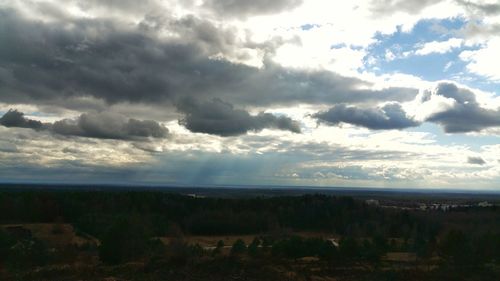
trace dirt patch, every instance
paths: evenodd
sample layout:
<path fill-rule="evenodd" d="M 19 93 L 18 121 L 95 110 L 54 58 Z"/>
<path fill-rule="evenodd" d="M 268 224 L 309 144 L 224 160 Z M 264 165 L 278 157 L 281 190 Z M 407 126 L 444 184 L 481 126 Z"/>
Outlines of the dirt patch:
<path fill-rule="evenodd" d="M 417 258 L 416 254 L 415 253 L 407 252 L 388 252 L 384 258 L 385 261 L 394 262 L 415 262 Z"/>

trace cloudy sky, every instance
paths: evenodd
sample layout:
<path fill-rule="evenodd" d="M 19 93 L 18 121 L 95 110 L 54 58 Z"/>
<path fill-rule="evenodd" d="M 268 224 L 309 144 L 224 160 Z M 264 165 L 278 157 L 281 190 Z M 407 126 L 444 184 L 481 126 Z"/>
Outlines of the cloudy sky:
<path fill-rule="evenodd" d="M 496 0 L 363 0 L 343 1 L 311 0 L 143 0 L 0 0 L 0 182 L 118 183 L 182 185 L 268 185 L 498 189 L 500 185 L 500 5 Z"/>

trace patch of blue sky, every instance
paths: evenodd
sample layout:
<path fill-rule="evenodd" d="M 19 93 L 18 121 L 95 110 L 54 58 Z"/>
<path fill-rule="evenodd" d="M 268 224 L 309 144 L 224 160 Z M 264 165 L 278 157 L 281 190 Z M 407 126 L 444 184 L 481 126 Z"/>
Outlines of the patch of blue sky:
<path fill-rule="evenodd" d="M 451 54 L 440 54 L 439 58 L 426 56 L 414 56 L 402 57 L 405 52 L 412 52 L 425 43 L 435 41 L 444 41 L 449 39 L 455 37 L 452 31 L 460 28 L 465 22 L 461 19 L 457 18 L 438 21 L 434 20 L 424 20 L 416 24 L 410 32 L 404 32 L 399 26 L 396 32 L 390 35 L 385 35 L 379 34 L 375 36 L 377 43 L 373 44 L 368 50 L 371 56 L 377 58 L 377 63 L 373 66 L 377 72 L 388 73 L 399 72 L 416 75 L 425 79 L 434 80 L 439 76 L 438 72 L 442 73 L 445 66 L 451 61 L 456 59 L 459 52 L 454 52 Z M 387 51 L 390 51 L 397 57 L 393 60 L 386 60 L 385 56 Z"/>
<path fill-rule="evenodd" d="M 441 42 L 452 38 L 459 37 L 458 31 L 466 22 L 461 18 L 451 18 L 453 19 L 435 20 L 425 20 L 418 22 L 410 32 L 405 32 L 399 27 L 395 33 L 388 35 L 384 35 L 380 34 L 376 35 L 377 43 L 372 45 L 368 50 L 369 54 L 366 58 L 365 64 L 367 69 L 377 74 L 398 73 L 410 74 L 421 78 L 428 81 L 449 80 L 455 81 L 470 87 L 500 94 L 500 83 L 468 72 L 466 68 L 467 63 L 460 59 L 460 52 L 467 50 L 477 50 L 480 46 L 463 46 L 452 49 L 448 52 L 444 53 L 432 53 L 425 55 L 418 55 L 414 54 L 423 44 L 434 41 Z M 394 55 L 394 59 L 387 59 L 385 53 L 389 51 Z M 375 63 L 371 65 L 367 63 L 370 57 L 376 58 Z"/>
<path fill-rule="evenodd" d="M 458 72 L 452 80 L 453 80 L 473 88 L 479 89 L 483 91 L 494 93 L 496 96 L 500 96 L 500 81 L 492 81 L 486 77 L 467 72 L 467 71 L 464 67 L 463 72 Z"/>
<path fill-rule="evenodd" d="M 344 43 L 338 43 L 340 44 L 335 44 L 330 46 L 330 49 L 337 49 L 346 47 L 348 46 Z M 355 47 L 352 47 L 352 49 L 355 49 Z"/>
<path fill-rule="evenodd" d="M 318 24 L 305 24 L 299 27 L 303 30 L 308 30 L 319 27 L 321 26 Z"/>
<path fill-rule="evenodd" d="M 455 37 L 455 32 L 453 31 L 460 29 L 466 22 L 460 18 L 453 18 L 455 19 L 435 20 L 423 20 L 417 23 L 409 33 L 402 30 L 402 27 L 398 27 L 396 32 L 388 35 L 378 34 L 374 38 L 378 41 L 370 47 L 370 51 L 375 54 L 380 54 L 384 55 L 386 50 L 399 46 L 401 48 L 411 50 L 418 44 L 434 41 L 443 41 Z"/>
<path fill-rule="evenodd" d="M 466 64 L 460 60 L 459 56 L 461 52 L 467 49 L 472 49 L 462 47 L 443 54 L 433 53 L 426 55 L 415 55 L 413 54 L 403 58 L 397 58 L 389 61 L 381 59 L 379 67 L 385 73 L 402 73 L 414 75 L 428 81 L 447 80 L 454 80 L 452 79 L 464 71 Z"/>

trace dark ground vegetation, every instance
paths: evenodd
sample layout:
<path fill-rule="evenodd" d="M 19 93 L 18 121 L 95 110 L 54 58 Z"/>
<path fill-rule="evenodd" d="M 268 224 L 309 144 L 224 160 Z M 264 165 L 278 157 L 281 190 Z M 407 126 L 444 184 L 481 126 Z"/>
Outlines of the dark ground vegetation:
<path fill-rule="evenodd" d="M 474 207 L 458 208 L 447 211 L 422 211 L 372 206 L 354 198 L 322 195 L 309 195 L 290 197 L 279 196 L 268 198 L 195 198 L 183 195 L 149 191 L 117 192 L 91 191 L 26 191 L 0 191 L 0 280 L 298 280 L 500 280 L 500 209 L 494 206 L 482 208 Z M 252 235 L 252 241 L 237 240 L 231 245 L 226 245 L 221 241 L 212 247 L 191 243 L 190 236 L 214 237 L 218 235 Z M 47 236 L 30 233 L 28 225 L 37 224 L 51 227 Z M 80 242 L 61 244 L 70 231 Z"/>

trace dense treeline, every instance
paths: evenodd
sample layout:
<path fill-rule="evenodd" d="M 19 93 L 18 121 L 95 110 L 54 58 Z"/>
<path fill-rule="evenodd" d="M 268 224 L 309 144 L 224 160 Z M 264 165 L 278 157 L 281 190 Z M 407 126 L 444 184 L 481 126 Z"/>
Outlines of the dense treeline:
<path fill-rule="evenodd" d="M 123 218 L 128 219 L 138 217 L 152 235 L 163 236 L 178 229 L 187 234 L 211 235 L 224 234 L 250 234 L 276 231 L 281 229 L 321 231 L 357 236 L 368 236 L 378 233 L 388 237 L 410 237 L 418 234 L 428 236 L 437 234 L 440 224 L 429 219 L 418 218 L 405 212 L 376 208 L 347 197 L 337 197 L 321 195 L 309 195 L 298 197 L 284 197 L 241 199 L 194 198 L 186 196 L 156 192 L 2 192 L 0 196 L 0 223 L 37 222 L 53 222 L 59 219 L 73 224 L 83 231 L 101 238 L 109 226 L 114 222 Z"/>
<path fill-rule="evenodd" d="M 28 272 L 27 268 L 64 263 L 83 253 L 95 256 L 103 265 L 117 265 L 140 261 L 146 265 L 141 274 L 146 274 L 145 279 L 160 279 L 171 273 L 174 280 L 191 280 L 189 276 L 177 276 L 181 272 L 190 272 L 194 269 L 216 264 L 221 271 L 240 272 L 251 266 L 269 266 L 256 280 L 276 279 L 274 266 L 289 267 L 295 263 L 303 270 L 302 258 L 315 260 L 323 273 L 332 276 L 355 276 L 353 280 L 497 280 L 500 276 L 500 211 L 497 207 L 481 208 L 460 208 L 448 212 L 436 211 L 425 212 L 383 208 L 366 204 L 362 201 L 351 198 L 320 195 L 241 199 L 201 198 L 158 192 L 64 192 L 24 191 L 20 192 L 0 192 L 0 224 L 44 223 L 70 223 L 83 235 L 89 234 L 99 239 L 100 246 L 67 247 L 59 252 L 49 248 L 44 242 L 36 237 L 13 236 L 0 228 L 0 278 L 3 266 L 14 272 Z M 191 235 L 231 235 L 253 234 L 255 238 L 247 246 L 243 240 L 238 240 L 232 245 L 224 245 L 222 239 L 213 250 L 187 242 L 184 237 Z M 394 263 L 384 260 L 388 252 L 413 254 L 415 258 L 410 270 L 405 267 L 394 267 Z M 300 232 L 322 233 L 327 235 L 299 237 Z M 170 237 L 169 243 L 162 242 L 159 237 Z M 337 237 L 337 246 L 327 237 Z M 229 256 L 222 254 L 230 246 Z M 53 232 L 61 231 L 55 226 Z"/>

